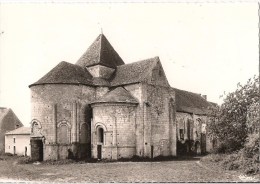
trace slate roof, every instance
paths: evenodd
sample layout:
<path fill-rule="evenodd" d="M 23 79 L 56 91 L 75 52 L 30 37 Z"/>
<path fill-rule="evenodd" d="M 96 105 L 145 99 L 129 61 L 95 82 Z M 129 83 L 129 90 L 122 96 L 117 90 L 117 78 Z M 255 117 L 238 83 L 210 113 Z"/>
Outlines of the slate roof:
<path fill-rule="evenodd" d="M 125 103 L 138 104 L 138 102 L 126 89 L 122 87 L 118 87 L 111 91 L 106 94 L 99 99 L 92 102 L 92 104 L 97 103 Z"/>
<path fill-rule="evenodd" d="M 19 128 L 18 128 L 14 130 L 7 132 L 6 135 L 30 135 L 31 133 L 31 128 L 29 127 L 21 127 Z"/>
<path fill-rule="evenodd" d="M 183 112 L 192 113 L 200 115 L 207 115 L 209 112 L 208 107 L 213 105 L 206 100 L 199 94 L 194 93 L 178 89 L 174 88 L 173 88 L 175 92 L 176 102 L 176 108 L 177 112 Z"/>
<path fill-rule="evenodd" d="M 87 66 L 91 66 L 99 64 L 105 66 L 116 69 L 117 66 L 122 65 L 125 63 L 114 49 L 107 39 L 103 34 L 100 34 L 87 50 L 80 58 L 76 63 L 76 65 L 78 65 L 84 68 Z"/>
<path fill-rule="evenodd" d="M 2 120 L 9 111 L 10 109 L 9 108 L 1 107 L 0 108 L 0 125 L 2 121 Z"/>
<path fill-rule="evenodd" d="M 128 64 L 122 65 L 117 67 L 117 70 L 114 75 L 111 82 L 111 86 L 116 86 L 129 84 L 134 83 L 142 82 L 146 82 L 148 81 L 153 68 L 159 60 L 159 57 L 153 57 L 155 58 L 151 58 Z"/>
<path fill-rule="evenodd" d="M 77 65 L 72 64 L 64 61 L 61 62 L 49 72 L 44 76 L 36 82 L 30 85 L 29 87 L 42 84 L 78 84 L 93 85 L 92 80 L 92 75 L 85 69 Z"/>
<path fill-rule="evenodd" d="M 110 82 L 107 80 L 103 78 L 99 77 L 94 77 L 92 83 L 93 81 L 93 85 L 98 86 L 105 86 L 109 87 L 110 86 Z"/>
<path fill-rule="evenodd" d="M 151 78 L 153 69 L 159 61 L 159 57 L 151 58 L 128 64 L 124 64 L 124 62 L 113 48 L 104 35 L 100 34 L 87 50 L 75 64 L 71 64 L 63 61 L 35 83 L 30 85 L 29 87 L 42 84 L 79 84 L 95 86 L 104 86 L 113 87 L 142 82 L 148 82 Z M 176 95 L 177 111 L 198 114 L 208 114 L 207 106 L 208 107 L 216 104 L 208 102 L 198 94 L 174 88 Z M 127 103 L 139 103 L 128 91 L 121 87 L 111 91 L 93 103 L 108 103 L 112 102 Z M 87 71 L 86 66 L 93 66 L 98 64 L 116 69 L 116 70 L 109 80 L 98 77 L 94 77 Z"/>

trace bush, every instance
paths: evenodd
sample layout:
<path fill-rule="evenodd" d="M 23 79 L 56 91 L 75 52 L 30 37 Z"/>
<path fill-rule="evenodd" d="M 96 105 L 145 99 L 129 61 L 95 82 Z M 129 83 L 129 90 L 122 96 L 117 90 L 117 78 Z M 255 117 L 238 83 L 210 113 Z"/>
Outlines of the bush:
<path fill-rule="evenodd" d="M 249 79 L 245 85 L 238 84 L 237 90 L 233 92 L 228 94 L 224 94 L 224 102 L 221 106 L 216 108 L 212 108 L 212 116 L 215 116 L 210 121 L 207 126 L 208 133 L 222 142 L 217 149 L 221 153 L 230 153 L 234 151 L 238 151 L 244 147 L 248 137 L 251 133 L 259 131 L 258 125 L 259 121 L 259 102 L 260 98 L 259 91 L 259 78 L 255 76 L 253 79 Z"/>
<path fill-rule="evenodd" d="M 33 163 L 33 162 L 31 158 L 27 156 L 22 156 L 24 157 L 18 157 L 17 162 L 19 164 L 28 164 Z"/>
<path fill-rule="evenodd" d="M 42 162 L 42 164 L 51 165 L 61 165 L 74 163 L 77 161 L 70 159 L 65 159 L 63 160 L 47 160 Z"/>
<path fill-rule="evenodd" d="M 7 156 L 15 156 L 11 153 L 5 153 L 2 155 Z"/>
<path fill-rule="evenodd" d="M 201 161 L 208 162 L 213 162 L 218 163 L 222 161 L 224 160 L 222 159 L 226 156 L 223 154 L 210 154 L 206 156 L 201 158 Z"/>
<path fill-rule="evenodd" d="M 241 149 L 240 151 L 232 153 L 233 154 L 211 154 L 204 157 L 201 160 L 205 162 L 210 162 L 215 163 L 219 165 L 223 168 L 227 170 L 239 170 L 246 174 L 251 174 L 255 175 L 256 174 L 260 174 L 259 165 L 260 165 L 259 158 L 259 154 L 255 155 L 252 157 L 247 157 L 247 155 L 245 151 L 247 149 Z"/>

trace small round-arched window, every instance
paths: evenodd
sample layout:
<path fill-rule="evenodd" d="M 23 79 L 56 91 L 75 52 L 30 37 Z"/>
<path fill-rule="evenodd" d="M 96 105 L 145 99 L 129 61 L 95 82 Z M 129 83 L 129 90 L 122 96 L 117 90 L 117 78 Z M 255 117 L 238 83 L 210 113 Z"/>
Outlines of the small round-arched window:
<path fill-rule="evenodd" d="M 40 132 L 41 126 L 39 122 L 35 120 L 33 120 L 32 124 L 32 128 L 31 131 L 32 129 L 32 134 L 35 135 L 40 135 Z"/>
<path fill-rule="evenodd" d="M 103 143 L 104 141 L 104 129 L 102 127 L 98 127 L 97 132 L 97 139 L 99 143 Z"/>

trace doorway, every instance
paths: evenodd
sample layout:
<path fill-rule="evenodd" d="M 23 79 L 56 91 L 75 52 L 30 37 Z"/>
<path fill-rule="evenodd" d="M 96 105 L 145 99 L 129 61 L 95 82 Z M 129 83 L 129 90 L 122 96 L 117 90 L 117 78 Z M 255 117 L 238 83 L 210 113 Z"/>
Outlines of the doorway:
<path fill-rule="evenodd" d="M 36 161 L 43 161 L 43 144 L 42 139 L 38 139 L 35 138 L 31 139 L 31 158 Z"/>
<path fill-rule="evenodd" d="M 206 134 L 202 133 L 201 134 L 201 153 L 204 154 L 206 153 Z"/>
<path fill-rule="evenodd" d="M 15 156 L 16 152 L 16 147 L 14 145 L 13 149 L 13 153 Z"/>
<path fill-rule="evenodd" d="M 97 145 L 97 153 L 98 159 L 101 159 L 102 157 L 102 145 Z"/>
<path fill-rule="evenodd" d="M 25 156 L 27 156 L 27 147 L 25 147 Z"/>
<path fill-rule="evenodd" d="M 154 156 L 154 147 L 155 146 L 151 145 L 151 156 L 152 160 Z"/>

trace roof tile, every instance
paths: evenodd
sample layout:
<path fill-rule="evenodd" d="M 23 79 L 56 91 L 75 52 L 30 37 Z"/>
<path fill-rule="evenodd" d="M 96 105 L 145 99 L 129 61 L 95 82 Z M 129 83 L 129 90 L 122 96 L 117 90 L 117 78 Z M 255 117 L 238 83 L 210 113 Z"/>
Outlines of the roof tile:
<path fill-rule="evenodd" d="M 30 136 L 31 132 L 31 128 L 29 127 L 21 127 L 19 128 L 18 128 L 14 130 L 7 132 L 6 135 L 24 135 L 29 134 Z"/>
<path fill-rule="evenodd" d="M 195 114 L 201 115 L 205 115 L 209 113 L 208 107 L 213 105 L 210 103 L 198 94 L 182 90 L 174 88 L 173 88 L 175 92 L 176 102 L 176 110 L 180 112 L 194 113 Z"/>
<path fill-rule="evenodd" d="M 91 66 L 99 64 L 105 66 L 112 68 L 115 68 L 120 65 L 123 65 L 124 63 L 120 56 L 118 54 L 114 49 L 107 39 L 103 34 L 100 34 L 87 50 L 80 58 L 76 63 L 76 65 L 78 65 L 84 68 L 88 66 Z"/>
<path fill-rule="evenodd" d="M 111 82 L 111 86 L 116 86 L 129 84 L 134 83 L 143 82 L 147 82 L 149 79 L 152 69 L 159 60 L 158 56 L 153 58 L 151 58 L 128 64 L 122 65 L 117 67 L 117 70 L 114 75 Z"/>
<path fill-rule="evenodd" d="M 29 87 L 36 85 L 45 84 L 79 84 L 92 85 L 92 77 L 90 73 L 85 69 L 79 66 L 63 61 L 61 62 L 49 72 L 44 76 L 36 82 L 30 85 Z"/>

